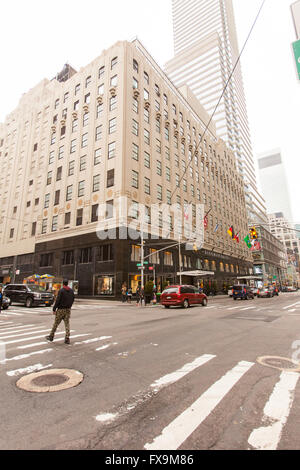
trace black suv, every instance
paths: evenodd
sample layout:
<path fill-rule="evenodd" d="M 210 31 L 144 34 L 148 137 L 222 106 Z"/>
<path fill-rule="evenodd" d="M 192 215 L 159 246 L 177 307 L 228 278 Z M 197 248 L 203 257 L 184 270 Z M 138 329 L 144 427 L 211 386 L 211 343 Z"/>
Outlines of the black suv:
<path fill-rule="evenodd" d="M 11 303 L 22 303 L 27 307 L 31 307 L 36 305 L 40 305 L 49 306 L 53 304 L 54 300 L 54 296 L 51 292 L 47 292 L 45 289 L 40 286 L 36 285 L 16 284 L 8 284 L 4 290 L 4 294 L 10 299 Z"/>

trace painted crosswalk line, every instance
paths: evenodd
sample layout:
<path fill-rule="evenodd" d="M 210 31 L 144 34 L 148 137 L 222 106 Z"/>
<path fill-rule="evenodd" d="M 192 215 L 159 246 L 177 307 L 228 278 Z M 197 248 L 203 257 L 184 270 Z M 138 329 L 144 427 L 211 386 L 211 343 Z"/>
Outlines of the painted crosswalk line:
<path fill-rule="evenodd" d="M 225 374 L 221 379 L 216 382 L 205 392 L 188 408 L 182 413 L 165 428 L 160 435 L 155 438 L 152 443 L 146 443 L 144 447 L 147 450 L 176 450 L 206 418 L 233 387 L 254 364 L 253 362 L 241 361 L 232 369 Z"/>
<path fill-rule="evenodd" d="M 264 409 L 264 414 L 263 421 L 267 421 L 271 424 L 253 430 L 247 442 L 255 449 L 262 450 L 276 450 L 281 437 L 282 431 L 290 412 L 293 403 L 295 390 L 299 377 L 299 373 L 288 371 L 283 371 L 280 376 L 280 379 L 275 386 L 273 391 Z"/>
<path fill-rule="evenodd" d="M 39 363 L 27 367 L 14 370 L 8 371 L 5 373 L 9 376 L 17 376 L 23 374 L 28 374 L 37 371 L 43 370 L 47 368 L 52 367 L 52 364 L 49 364 L 45 366 Z"/>

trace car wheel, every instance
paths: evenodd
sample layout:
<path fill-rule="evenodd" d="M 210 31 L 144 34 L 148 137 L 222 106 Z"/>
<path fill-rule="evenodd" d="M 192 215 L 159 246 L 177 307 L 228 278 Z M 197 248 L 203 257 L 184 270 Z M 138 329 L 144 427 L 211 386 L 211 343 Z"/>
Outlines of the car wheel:
<path fill-rule="evenodd" d="M 183 308 L 188 308 L 189 306 L 189 302 L 186 298 L 183 303 Z"/>
<path fill-rule="evenodd" d="M 205 297 L 202 301 L 202 306 L 205 306 L 203 307 L 207 306 L 207 300 Z"/>
<path fill-rule="evenodd" d="M 26 300 L 25 305 L 27 308 L 31 308 L 33 304 L 33 302 L 32 298 L 28 297 Z"/>
<path fill-rule="evenodd" d="M 164 305 L 165 308 L 169 308 L 171 306 L 167 305 Z"/>
<path fill-rule="evenodd" d="M 245 299 L 246 300 L 248 300 L 248 296 L 246 294 Z"/>
<path fill-rule="evenodd" d="M 234 302 L 236 299 L 234 296 L 233 298 Z"/>
<path fill-rule="evenodd" d="M 3 305 L 2 310 L 4 310 L 8 309 L 8 306 L 4 306 Z"/>

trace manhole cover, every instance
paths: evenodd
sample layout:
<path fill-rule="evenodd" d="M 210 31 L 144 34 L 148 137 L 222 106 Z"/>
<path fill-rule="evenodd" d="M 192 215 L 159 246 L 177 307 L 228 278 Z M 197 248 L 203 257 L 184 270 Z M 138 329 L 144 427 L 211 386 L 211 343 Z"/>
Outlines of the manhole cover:
<path fill-rule="evenodd" d="M 45 374 L 32 379 L 31 383 L 38 386 L 52 386 L 59 385 L 69 380 L 69 379 L 70 378 L 65 375 L 61 374 Z"/>
<path fill-rule="evenodd" d="M 276 356 L 264 356 L 257 358 L 257 362 L 258 362 L 262 365 L 269 367 L 275 368 L 281 370 L 288 370 L 298 372 L 300 371 L 300 364 L 288 358 Z"/>
<path fill-rule="evenodd" d="M 19 379 L 16 383 L 17 387 L 27 391 L 34 392 L 49 392 L 58 391 L 74 387 L 78 385 L 82 382 L 83 378 L 83 374 L 78 371 L 70 369 L 53 369 L 51 370 L 45 370 L 29 374 Z"/>

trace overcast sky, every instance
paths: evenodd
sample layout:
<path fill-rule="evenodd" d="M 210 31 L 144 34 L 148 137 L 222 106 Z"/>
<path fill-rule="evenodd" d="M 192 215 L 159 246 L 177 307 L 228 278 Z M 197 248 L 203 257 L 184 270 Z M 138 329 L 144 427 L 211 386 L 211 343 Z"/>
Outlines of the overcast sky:
<path fill-rule="evenodd" d="M 161 67 L 173 56 L 173 33 L 171 0 L 89 0 L 2 0 L 0 38 L 1 49 L 0 98 L 0 123 L 16 107 L 21 96 L 44 78 L 52 79 L 67 61 L 76 69 L 85 66 L 118 40 L 130 40 L 137 36 Z M 254 158 L 259 154 L 277 148 L 281 149 L 286 168 L 290 191 L 294 222 L 300 223 L 300 153 L 299 136 L 300 84 L 297 80 L 291 47 L 291 43 L 296 39 L 290 8 L 294 0 L 267 0 L 242 57 L 242 68 Z M 233 0 L 240 50 L 263 0 Z"/>

